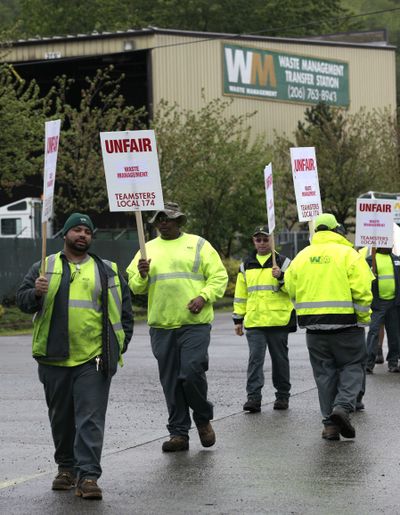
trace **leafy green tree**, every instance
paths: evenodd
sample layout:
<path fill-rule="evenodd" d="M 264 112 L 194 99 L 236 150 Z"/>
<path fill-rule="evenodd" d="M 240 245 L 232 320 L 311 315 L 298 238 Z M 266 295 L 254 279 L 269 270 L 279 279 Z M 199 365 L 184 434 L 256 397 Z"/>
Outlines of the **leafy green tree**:
<path fill-rule="evenodd" d="M 124 30 L 140 26 L 141 22 L 134 7 L 127 0 L 87 0 L 83 3 L 79 0 L 21 0 L 20 28 L 19 30 L 22 37 L 32 37 L 36 36 L 45 37 L 56 35 L 87 33 L 94 31 L 107 31 Z"/>
<path fill-rule="evenodd" d="M 56 190 L 57 194 L 55 199 L 56 215 L 71 211 L 77 211 L 81 210 L 99 214 L 107 210 L 107 193 L 102 159 L 99 133 L 108 131 L 131 130 L 139 127 L 143 122 L 144 111 L 127 105 L 119 92 L 119 86 L 123 76 L 116 80 L 111 77 L 112 66 L 105 70 L 98 70 L 95 78 L 87 78 L 87 87 L 82 90 L 79 108 L 72 107 L 68 102 L 68 91 L 71 81 L 64 77 L 59 80 L 57 88 L 57 97 L 56 110 L 57 114 L 62 120 L 60 143 L 57 169 Z"/>
<path fill-rule="evenodd" d="M 292 229 L 297 220 L 297 214 L 290 163 L 289 148 L 295 146 L 302 147 L 315 145 L 322 204 L 324 211 L 334 213 L 339 222 L 350 228 L 354 226 L 356 199 L 359 195 L 371 190 L 390 191 L 400 191 L 400 181 L 398 157 L 398 133 L 396 117 L 388 111 L 367 113 L 364 109 L 352 116 L 342 109 L 335 109 L 321 104 L 305 110 L 305 122 L 299 122 L 293 141 L 285 137 L 277 137 L 273 147 L 273 162 L 278 173 L 276 179 L 277 218 L 282 221 L 287 229 Z"/>
<path fill-rule="evenodd" d="M 119 30 L 152 25 L 167 28 L 235 33 L 258 33 L 273 36 L 301 36 L 344 31 L 359 27 L 359 22 L 347 17 L 352 11 L 343 7 L 340 0 L 328 0 L 324 2 L 317 0 L 287 0 L 283 2 L 275 0 L 195 0 L 89 0 L 82 2 L 75 0 L 20 0 L 14 4 L 8 0 L 0 0 L 0 13 L 3 8 L 8 25 L 20 18 L 19 33 L 22 37 L 46 36 Z"/>
<path fill-rule="evenodd" d="M 2 143 L 0 147 L 0 188 L 10 196 L 14 188 L 27 183 L 43 169 L 44 127 L 44 123 L 52 107 L 52 92 L 41 98 L 38 86 L 34 81 L 29 84 L 17 79 L 9 65 L 1 65 L 0 70 L 0 130 L 2 137 Z"/>
<path fill-rule="evenodd" d="M 197 112 L 182 110 L 177 106 L 163 102 L 156 112 L 153 125 L 157 138 L 164 195 L 164 199 L 177 201 L 182 204 L 188 215 L 187 230 L 203 235 L 207 239 L 226 257 L 233 255 L 242 247 L 255 225 L 266 222 L 265 194 L 263 176 L 263 169 L 269 158 L 266 145 L 261 137 L 254 141 L 250 140 L 250 130 L 248 126 L 251 116 L 238 116 L 230 115 L 228 110 L 230 102 L 217 99 L 206 104 Z"/>

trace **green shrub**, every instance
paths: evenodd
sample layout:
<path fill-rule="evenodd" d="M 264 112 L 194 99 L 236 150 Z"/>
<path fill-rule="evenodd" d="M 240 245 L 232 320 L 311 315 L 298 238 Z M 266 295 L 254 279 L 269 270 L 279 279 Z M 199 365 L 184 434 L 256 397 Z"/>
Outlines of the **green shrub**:
<path fill-rule="evenodd" d="M 228 281 L 228 285 L 224 296 L 234 297 L 235 286 L 236 282 L 237 275 L 239 270 L 240 260 L 232 258 L 226 258 L 222 260 L 225 267 L 228 273 L 229 280 Z"/>

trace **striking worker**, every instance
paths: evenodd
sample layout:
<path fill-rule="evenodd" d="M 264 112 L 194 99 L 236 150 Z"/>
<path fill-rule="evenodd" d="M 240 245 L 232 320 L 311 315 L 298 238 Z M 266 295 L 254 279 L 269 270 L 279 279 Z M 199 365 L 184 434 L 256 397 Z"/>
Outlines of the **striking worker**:
<path fill-rule="evenodd" d="M 354 250 L 351 243 L 346 239 L 334 215 L 326 213 L 318 216 L 315 221 L 315 233 L 312 239 L 311 245 L 302 250 L 294 259 L 285 274 L 285 287 L 296 308 L 299 326 L 306 328 L 306 340 L 314 376 L 317 387 L 324 428 L 321 437 L 330 440 L 340 440 L 340 435 L 349 438 L 355 438 L 355 429 L 351 422 L 349 413 L 356 410 L 356 400 L 363 386 L 366 351 L 364 326 L 370 323 L 370 306 L 372 299 L 370 270 L 364 257 Z"/>
<path fill-rule="evenodd" d="M 216 439 L 214 430 L 210 422 L 213 418 L 213 406 L 207 397 L 208 348 L 210 343 L 211 322 L 213 318 L 213 303 L 224 294 L 228 278 L 227 273 L 218 254 L 211 244 L 199 236 L 183 232 L 182 228 L 187 219 L 176 203 L 165 203 L 165 208 L 157 211 L 150 221 L 159 231 L 160 235 L 146 244 L 147 259 L 142 259 L 139 251 L 127 269 L 130 289 L 136 294 L 148 293 L 148 321 L 150 332 L 152 351 L 158 363 L 160 381 L 163 388 L 169 415 L 167 427 L 171 438 L 163 443 L 162 448 L 164 452 L 186 451 L 189 447 L 189 430 L 191 426 L 190 408 L 193 412 L 193 419 L 197 428 L 201 443 L 205 448 L 214 445 Z"/>
<path fill-rule="evenodd" d="M 271 242 L 271 237 L 267 226 L 258 226 L 253 233 L 253 239 L 254 250 L 240 265 L 235 288 L 233 320 L 235 325 L 235 333 L 240 336 L 244 334 L 243 329 L 245 328 L 249 351 L 249 357 L 247 371 L 247 399 L 243 406 L 243 410 L 251 412 L 257 412 L 261 411 L 262 390 L 264 383 L 264 364 L 267 347 L 271 358 L 272 368 L 272 382 L 276 391 L 275 395 L 276 399 L 273 406 L 275 410 L 286 410 L 289 406 L 290 387 L 291 389 L 288 349 L 288 333 L 296 330 L 296 318 L 293 306 L 286 292 L 281 289 L 285 271 L 290 263 L 290 259 L 274 251 L 276 264 L 273 264 Z"/>
<path fill-rule="evenodd" d="M 116 264 L 88 252 L 92 241 L 94 226 L 87 214 L 74 213 L 66 221 L 63 228 L 64 250 L 46 258 L 46 275 L 40 275 L 40 262 L 34 264 L 25 277 L 17 293 L 16 300 L 21 310 L 28 313 L 35 313 L 33 339 L 33 356 L 38 362 L 39 378 L 44 387 L 55 450 L 55 461 L 58 466 L 58 473 L 52 484 L 52 490 L 69 490 L 76 486 L 76 495 L 86 499 L 102 499 L 102 491 L 97 482 L 102 472 L 100 462 L 104 436 L 105 419 L 112 375 L 116 372 L 118 362 L 122 363 L 122 354 L 126 351 L 133 333 L 133 317 L 129 288 L 119 272 Z"/>

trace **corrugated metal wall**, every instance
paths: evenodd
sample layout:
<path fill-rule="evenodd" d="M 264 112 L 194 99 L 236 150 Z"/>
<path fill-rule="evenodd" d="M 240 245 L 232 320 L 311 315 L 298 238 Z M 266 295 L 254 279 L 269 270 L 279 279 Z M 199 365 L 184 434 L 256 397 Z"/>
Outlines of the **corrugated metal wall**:
<path fill-rule="evenodd" d="M 175 46 L 167 46 L 195 39 L 191 38 L 156 34 L 157 45 L 153 51 L 154 97 L 154 105 L 162 98 L 177 102 L 180 106 L 196 110 L 203 105 L 201 95 L 203 89 L 206 101 L 222 96 L 223 90 L 222 40 L 207 40 L 197 38 L 198 43 Z M 291 54 L 349 62 L 349 74 L 350 112 L 356 112 L 363 106 L 369 110 L 390 107 L 395 110 L 396 102 L 395 50 L 353 47 L 279 43 L 252 41 L 225 40 L 224 42 L 274 51 L 283 51 Z M 235 97 L 229 111 L 236 115 L 257 111 L 256 115 L 250 121 L 255 133 L 265 133 L 270 140 L 274 132 L 291 134 L 295 130 L 298 120 L 302 120 L 307 105 L 284 102 Z"/>

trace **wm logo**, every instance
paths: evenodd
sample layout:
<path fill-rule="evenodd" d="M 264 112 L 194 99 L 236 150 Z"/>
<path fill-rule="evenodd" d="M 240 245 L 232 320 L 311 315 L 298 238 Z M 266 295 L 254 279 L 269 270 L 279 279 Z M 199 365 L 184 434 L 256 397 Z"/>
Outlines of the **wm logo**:
<path fill-rule="evenodd" d="M 227 73 L 229 83 L 243 84 L 263 87 L 268 86 L 276 88 L 277 84 L 273 56 L 262 51 L 258 51 L 226 47 L 224 48 Z"/>
<path fill-rule="evenodd" d="M 331 257 L 329 256 L 313 256 L 309 258 L 311 264 L 326 264 L 331 262 Z"/>

